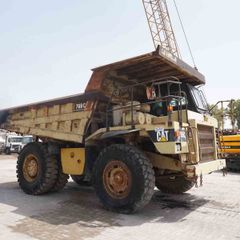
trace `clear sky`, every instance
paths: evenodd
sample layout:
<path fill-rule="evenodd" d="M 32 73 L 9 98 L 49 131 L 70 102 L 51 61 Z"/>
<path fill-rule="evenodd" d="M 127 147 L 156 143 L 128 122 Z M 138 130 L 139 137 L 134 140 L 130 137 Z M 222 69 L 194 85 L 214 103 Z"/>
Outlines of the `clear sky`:
<path fill-rule="evenodd" d="M 37 0 L 0 0 L 0 108 L 8 107 L 56 97 L 78 93 L 84 90 L 91 74 L 91 68 L 152 51 L 153 47 L 141 0 L 98 0 L 92 1 L 70 0 Z M 207 82 L 205 89 L 209 102 L 213 103 L 223 99 L 240 98 L 240 78 L 239 74 L 240 34 L 238 23 L 240 23 L 240 0 L 221 1 L 217 0 L 177 0 L 199 70 L 206 76 Z M 168 0 L 170 10 L 177 37 L 184 60 L 190 63 L 189 56 L 173 4 L 172 0 Z"/>

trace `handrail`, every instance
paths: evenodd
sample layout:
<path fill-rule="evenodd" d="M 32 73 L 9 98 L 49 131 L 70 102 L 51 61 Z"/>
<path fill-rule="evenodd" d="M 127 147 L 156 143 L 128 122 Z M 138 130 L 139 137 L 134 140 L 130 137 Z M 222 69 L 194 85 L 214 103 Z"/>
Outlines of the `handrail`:
<path fill-rule="evenodd" d="M 129 102 L 131 102 L 130 108 L 131 110 L 131 123 L 133 130 L 134 128 L 134 108 L 142 105 L 143 104 L 147 104 L 152 105 L 152 104 L 164 102 L 169 103 L 174 99 L 178 101 L 178 110 L 179 120 L 182 127 L 182 117 L 180 117 L 180 115 L 179 111 L 183 112 L 182 111 L 182 102 L 181 100 L 187 95 L 181 89 L 181 84 L 182 84 L 178 78 L 174 77 L 160 78 L 144 82 L 142 82 L 116 89 L 113 91 L 108 103 L 107 107 L 106 116 L 106 131 L 109 131 L 110 127 L 109 125 L 109 121 L 110 113 L 111 113 L 118 110 L 128 109 L 130 107 L 128 106 L 124 106 L 114 109 L 114 110 L 110 108 L 112 101 L 113 98 L 116 92 L 118 92 L 120 96 L 121 92 L 122 92 L 127 90 L 130 94 L 130 98 L 131 98 Z M 134 104 L 134 88 L 140 86 L 146 86 L 149 84 L 153 84 L 150 86 L 157 86 L 160 88 L 161 85 L 167 84 L 168 93 L 167 95 L 162 97 L 158 96 L 154 101 L 150 101 L 138 104 Z M 178 91 L 176 95 L 172 94 L 170 89 L 173 84 L 179 85 L 178 86 Z M 189 118 L 186 115 L 187 119 Z"/>

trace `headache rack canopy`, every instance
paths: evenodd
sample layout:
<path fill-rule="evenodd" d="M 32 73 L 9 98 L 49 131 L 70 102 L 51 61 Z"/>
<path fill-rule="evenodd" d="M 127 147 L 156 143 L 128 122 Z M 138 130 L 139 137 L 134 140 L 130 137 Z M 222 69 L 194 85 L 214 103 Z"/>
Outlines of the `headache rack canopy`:
<path fill-rule="evenodd" d="M 169 55 L 169 57 L 163 55 L 158 48 L 156 51 L 121 61 L 106 65 L 102 66 L 92 69 L 93 73 L 85 92 L 96 90 L 100 90 L 103 82 L 106 77 L 110 74 L 114 72 L 117 77 L 122 78 L 121 81 L 126 81 L 126 85 L 129 85 L 129 83 L 139 83 L 161 78 L 172 77 L 178 78 L 181 82 L 185 82 L 195 86 L 201 85 L 205 85 L 205 77 L 200 72 L 183 61 L 175 56 Z"/>

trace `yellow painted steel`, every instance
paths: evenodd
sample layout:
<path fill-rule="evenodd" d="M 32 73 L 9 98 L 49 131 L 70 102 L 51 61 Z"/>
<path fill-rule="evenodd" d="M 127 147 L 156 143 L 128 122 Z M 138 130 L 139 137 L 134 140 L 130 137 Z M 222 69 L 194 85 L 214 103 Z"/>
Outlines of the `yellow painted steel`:
<path fill-rule="evenodd" d="M 238 142 L 230 142 L 224 141 L 223 143 L 222 141 L 222 146 L 236 147 L 239 147 L 240 150 L 240 141 Z"/>
<path fill-rule="evenodd" d="M 221 143 L 221 147 L 220 152 L 224 153 L 235 154 L 239 154 L 240 152 L 240 135 L 227 135 L 225 136 L 221 136 L 220 139 Z"/>
<path fill-rule="evenodd" d="M 230 142 L 235 141 L 239 141 L 240 142 L 240 135 L 227 135 L 222 137 L 221 135 L 221 141 L 232 141 Z M 238 144 L 240 145 L 240 143 Z"/>
<path fill-rule="evenodd" d="M 222 170 L 222 169 L 226 168 L 226 160 L 224 159 L 220 159 L 216 160 L 202 163 L 195 165 L 186 165 L 185 169 L 189 178 L 196 177 L 200 177 L 201 175 L 205 175 L 218 170 Z"/>
<path fill-rule="evenodd" d="M 222 149 L 220 150 L 222 153 L 226 153 L 239 154 L 240 153 L 240 149 Z"/>
<path fill-rule="evenodd" d="M 82 175 L 84 171 L 85 161 L 85 148 L 62 148 L 61 151 L 61 160 L 63 172 L 66 174 L 77 175 Z"/>

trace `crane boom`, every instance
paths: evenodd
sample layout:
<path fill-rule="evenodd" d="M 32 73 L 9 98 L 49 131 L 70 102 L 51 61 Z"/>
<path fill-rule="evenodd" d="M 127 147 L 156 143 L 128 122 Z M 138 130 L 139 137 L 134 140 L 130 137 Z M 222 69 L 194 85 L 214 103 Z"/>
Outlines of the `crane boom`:
<path fill-rule="evenodd" d="M 169 52 L 172 56 L 172 57 L 176 57 L 181 58 L 180 52 L 177 43 L 175 35 L 173 29 L 167 5 L 166 0 L 142 0 L 147 18 L 152 37 L 154 45 L 156 49 L 160 47 L 161 52 L 165 55 L 169 56 Z"/>

